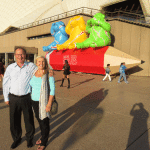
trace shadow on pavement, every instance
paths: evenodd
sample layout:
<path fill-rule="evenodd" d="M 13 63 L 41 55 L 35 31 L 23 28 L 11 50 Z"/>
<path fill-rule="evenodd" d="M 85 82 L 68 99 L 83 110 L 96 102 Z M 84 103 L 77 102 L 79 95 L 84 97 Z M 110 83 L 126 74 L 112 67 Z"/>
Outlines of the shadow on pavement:
<path fill-rule="evenodd" d="M 7 105 L 5 106 L 0 107 L 0 109 L 8 108 L 10 106 Z"/>
<path fill-rule="evenodd" d="M 3 91 L 1 89 L 0 91 L 0 95 L 3 95 Z"/>
<path fill-rule="evenodd" d="M 0 107 L 0 109 L 3 109 L 9 107 L 9 106 L 5 104 L 5 105 Z M 4 99 L 0 99 L 0 103 L 4 103 Z"/>
<path fill-rule="evenodd" d="M 58 82 L 63 80 L 56 80 L 55 83 Z"/>
<path fill-rule="evenodd" d="M 129 136 L 126 150 L 129 150 L 131 147 L 131 150 L 149 150 L 149 146 L 148 133 L 147 121 L 149 116 L 149 113 L 144 109 L 144 105 L 141 103 L 137 103 L 135 104 L 134 104 L 132 109 L 130 113 L 130 115 L 134 117 L 132 122 Z M 139 141 L 136 140 L 140 139 L 139 140 Z"/>
<path fill-rule="evenodd" d="M 101 102 L 102 102 L 107 95 L 108 94 L 108 90 L 101 89 L 101 90 L 91 93 L 85 97 L 83 98 L 75 104 L 62 112 L 54 117 L 51 121 L 51 129 L 56 128 L 50 135 L 50 140 L 48 141 L 48 145 L 49 144 L 56 138 L 63 133 L 69 128 L 74 125 L 74 126 L 71 133 L 72 133 L 68 138 L 64 144 L 62 148 L 62 150 L 64 150 L 71 145 L 95 128 L 100 122 L 102 119 L 104 112 L 105 111 L 101 108 L 97 108 L 100 103 Z"/>
<path fill-rule="evenodd" d="M 3 103 L 4 101 L 4 99 L 2 99 L 1 98 L 0 103 Z"/>
<path fill-rule="evenodd" d="M 90 78 L 92 79 L 88 79 L 84 81 L 73 84 L 72 83 L 70 88 L 73 88 L 78 86 L 82 84 L 90 81 L 96 78 Z"/>
<path fill-rule="evenodd" d="M 96 78 L 90 78 L 92 79 L 88 79 L 84 81 L 75 83 L 70 85 L 72 86 L 69 88 L 73 88 L 82 84 L 90 81 Z M 68 83 L 67 78 L 65 78 L 64 82 L 66 82 Z M 61 81 L 63 80 L 56 80 L 55 83 Z M 65 80 L 66 80 L 67 81 L 65 81 Z M 65 87 L 65 86 L 64 85 L 64 87 Z"/>
<path fill-rule="evenodd" d="M 116 80 L 116 75 L 112 75 L 114 76 L 111 76 L 111 77 L 112 82 L 115 78 Z"/>
<path fill-rule="evenodd" d="M 141 67 L 137 66 L 134 67 L 127 70 L 127 74 L 133 74 L 139 72 L 143 70 Z"/>
<path fill-rule="evenodd" d="M 88 110 L 81 119 L 79 119 L 72 129 L 71 132 L 71 133 L 67 138 L 67 139 L 63 144 L 61 150 L 65 150 L 76 142 L 90 133 L 101 121 L 103 117 L 104 111 L 102 108 L 97 108 L 94 110 Z M 50 142 L 57 137 L 56 133 L 50 140 Z M 59 134 L 61 134 L 60 132 Z"/>
<path fill-rule="evenodd" d="M 92 79 L 88 79 L 84 81 L 75 83 L 70 85 L 72 86 L 69 88 L 73 88 L 85 83 L 90 81 L 96 78 L 90 78 Z M 65 78 L 64 82 L 67 82 L 68 84 L 67 78 Z M 55 83 L 59 81 L 63 81 L 61 80 L 56 80 Z M 62 86 L 65 87 L 67 86 Z"/>

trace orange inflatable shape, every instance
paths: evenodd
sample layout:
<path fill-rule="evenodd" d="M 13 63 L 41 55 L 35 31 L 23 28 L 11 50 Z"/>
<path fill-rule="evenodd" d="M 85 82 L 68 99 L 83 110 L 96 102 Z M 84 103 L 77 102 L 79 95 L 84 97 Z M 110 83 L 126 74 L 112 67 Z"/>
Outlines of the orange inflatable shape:
<path fill-rule="evenodd" d="M 55 45 L 57 46 L 57 50 L 71 49 L 76 48 L 76 44 L 77 42 L 80 43 L 86 40 L 87 38 L 86 31 L 85 33 L 86 27 L 85 22 L 83 18 L 84 17 L 78 16 L 74 16 L 76 17 L 71 18 L 65 29 L 66 32 L 70 37 L 66 42 L 60 45 Z"/>

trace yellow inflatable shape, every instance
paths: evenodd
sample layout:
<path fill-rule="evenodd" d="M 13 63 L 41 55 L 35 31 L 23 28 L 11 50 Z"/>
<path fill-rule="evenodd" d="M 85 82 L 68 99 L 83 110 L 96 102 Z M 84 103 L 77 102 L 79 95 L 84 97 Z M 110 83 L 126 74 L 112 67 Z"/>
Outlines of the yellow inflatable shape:
<path fill-rule="evenodd" d="M 86 28 L 85 22 L 83 18 L 84 17 L 78 16 L 76 16 L 72 18 L 69 21 L 69 22 L 66 27 L 65 30 L 68 35 L 70 35 L 70 38 L 64 43 L 60 45 L 55 45 L 57 46 L 57 50 L 70 49 L 72 49 L 76 47 L 76 44 L 77 42 L 80 43 L 86 40 L 87 38 L 87 36 L 85 32 Z"/>

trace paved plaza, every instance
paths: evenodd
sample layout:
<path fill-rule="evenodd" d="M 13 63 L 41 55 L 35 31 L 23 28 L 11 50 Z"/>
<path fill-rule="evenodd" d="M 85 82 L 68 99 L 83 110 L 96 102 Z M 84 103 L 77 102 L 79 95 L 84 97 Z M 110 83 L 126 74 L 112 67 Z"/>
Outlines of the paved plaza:
<path fill-rule="evenodd" d="M 150 118 L 149 116 L 150 112 L 150 77 L 137 77 L 130 75 L 128 78 L 129 84 L 125 84 L 125 82 L 117 83 L 119 76 L 113 78 L 112 82 L 106 81 L 103 82 L 102 80 L 104 76 L 98 75 L 86 74 L 78 73 L 74 73 L 70 74 L 71 88 L 67 90 L 67 80 L 64 81 L 64 87 L 60 87 L 62 76 L 63 71 L 55 71 L 56 91 L 56 98 L 59 104 L 59 110 L 57 114 L 52 117 L 50 125 L 51 130 L 48 142 L 47 150 L 149 150 Z M 0 150 L 9 150 L 11 145 L 13 141 L 11 137 L 9 126 L 9 107 L 5 105 L 3 98 L 2 91 L 1 87 L 0 94 Z M 14 150 L 35 150 L 38 148 L 35 144 L 36 140 L 40 137 L 40 131 L 38 123 L 35 118 L 35 131 L 34 144 L 35 146 L 31 148 L 27 148 L 27 144 L 25 140 L 25 127 L 23 118 L 22 114 L 22 127 L 23 131 L 22 136 L 22 143 Z"/>

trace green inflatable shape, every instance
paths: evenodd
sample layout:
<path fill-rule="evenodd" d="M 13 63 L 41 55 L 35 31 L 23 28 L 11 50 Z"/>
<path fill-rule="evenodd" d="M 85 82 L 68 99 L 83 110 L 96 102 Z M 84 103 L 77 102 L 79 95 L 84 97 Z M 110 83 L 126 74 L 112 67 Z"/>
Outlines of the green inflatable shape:
<path fill-rule="evenodd" d="M 89 38 L 84 41 L 85 42 L 80 43 L 76 43 L 76 46 L 79 50 L 80 48 L 97 47 L 101 47 L 109 45 L 111 42 L 110 33 L 111 27 L 109 23 L 105 21 L 105 15 L 101 13 L 96 13 L 98 14 L 95 14 L 93 18 L 87 21 L 86 30 L 89 34 Z"/>

